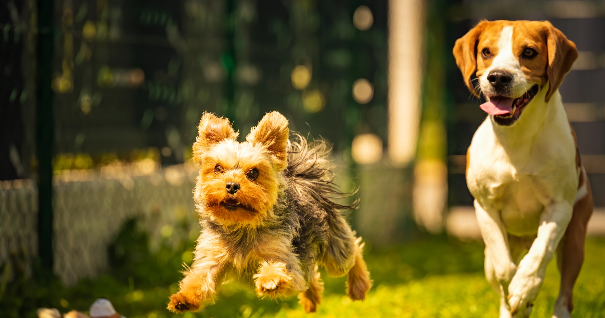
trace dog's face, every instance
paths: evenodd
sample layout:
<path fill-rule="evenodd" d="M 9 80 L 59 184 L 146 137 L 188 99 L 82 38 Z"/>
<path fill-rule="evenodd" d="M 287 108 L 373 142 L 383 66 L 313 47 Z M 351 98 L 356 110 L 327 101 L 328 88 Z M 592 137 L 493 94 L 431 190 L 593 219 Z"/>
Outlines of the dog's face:
<path fill-rule="evenodd" d="M 533 105 L 532 100 L 548 84 L 548 90 L 544 96 L 547 103 L 559 87 L 578 55 L 575 44 L 567 39 L 562 33 L 548 22 L 520 21 L 482 21 L 463 37 L 457 40 L 453 51 L 458 66 L 463 74 L 466 85 L 472 93 L 478 97 L 482 94 L 489 100 L 480 107 L 492 116 L 497 124 L 505 126 L 513 125 L 521 116 L 525 108 Z M 472 74 L 475 73 L 478 81 L 475 86 L 472 82 Z"/>
<path fill-rule="evenodd" d="M 199 127 L 199 134 L 193 148 L 194 161 L 200 166 L 200 173 L 193 196 L 201 211 L 223 225 L 258 225 L 266 214 L 270 212 L 277 200 L 280 181 L 280 172 L 287 167 L 288 121 L 277 111 L 265 115 L 258 125 L 252 129 L 245 142 L 240 143 L 236 140 L 238 136 L 227 119 L 208 113 L 203 114 Z"/>

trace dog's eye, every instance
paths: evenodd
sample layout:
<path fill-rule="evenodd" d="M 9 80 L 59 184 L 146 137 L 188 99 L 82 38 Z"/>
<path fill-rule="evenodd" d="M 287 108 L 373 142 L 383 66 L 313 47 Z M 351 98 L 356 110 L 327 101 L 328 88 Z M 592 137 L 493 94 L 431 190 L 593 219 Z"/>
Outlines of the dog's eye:
<path fill-rule="evenodd" d="M 224 172 L 224 168 L 219 164 L 216 164 L 216 165 L 214 169 L 214 173 L 216 174 L 220 174 Z"/>
<path fill-rule="evenodd" d="M 484 48 L 482 51 L 482 56 L 485 58 L 490 58 L 491 56 L 491 52 L 488 48 Z"/>
<path fill-rule="evenodd" d="M 246 176 L 249 180 L 254 181 L 258 178 L 259 174 L 259 172 L 257 168 L 252 168 L 246 172 Z"/>
<path fill-rule="evenodd" d="M 526 48 L 523 52 L 523 57 L 528 58 L 534 58 L 537 53 L 534 49 L 530 48 Z"/>

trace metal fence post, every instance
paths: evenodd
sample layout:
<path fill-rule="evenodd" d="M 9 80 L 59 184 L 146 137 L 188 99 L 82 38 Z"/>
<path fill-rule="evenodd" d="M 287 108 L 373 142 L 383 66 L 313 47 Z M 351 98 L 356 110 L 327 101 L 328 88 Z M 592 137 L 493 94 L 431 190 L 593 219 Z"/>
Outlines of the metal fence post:
<path fill-rule="evenodd" d="M 226 84 L 224 97 L 226 105 L 225 112 L 225 116 L 231 121 L 233 126 L 237 130 L 238 125 L 235 104 L 235 74 L 237 59 L 235 45 L 236 15 L 235 16 L 236 8 L 235 9 L 236 4 L 235 0 L 227 0 L 226 2 L 225 47 L 225 51 L 222 56 L 222 62 L 226 72 Z"/>
<path fill-rule="evenodd" d="M 36 147 L 38 167 L 38 254 L 43 268 L 52 272 L 53 268 L 53 214 L 52 161 L 54 138 L 53 92 L 51 88 L 52 66 L 54 51 L 54 28 L 53 24 L 54 10 L 54 0 L 37 0 L 37 17 L 38 27 L 36 47 L 37 70 L 36 81 Z"/>

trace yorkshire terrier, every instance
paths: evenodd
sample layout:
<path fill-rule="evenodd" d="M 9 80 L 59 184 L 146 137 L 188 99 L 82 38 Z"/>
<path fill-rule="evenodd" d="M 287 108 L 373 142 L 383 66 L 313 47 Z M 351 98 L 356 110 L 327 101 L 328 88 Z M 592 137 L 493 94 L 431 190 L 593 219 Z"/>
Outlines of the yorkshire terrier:
<path fill-rule="evenodd" d="M 364 300 L 371 286 L 368 269 L 362 257 L 363 245 L 340 213 L 340 209 L 352 209 L 354 205 L 345 205 L 332 201 L 336 195 L 342 195 L 332 182 L 330 165 L 326 158 L 330 151 L 322 141 L 309 145 L 304 137 L 297 135 L 297 140 L 289 140 L 288 120 L 276 111 L 265 115 L 242 143 L 237 142 L 237 134 L 228 120 L 206 112 L 201 118 L 198 137 L 193 146 L 193 156 L 200 169 L 194 193 L 194 200 L 199 213 L 202 230 L 196 246 L 193 264 L 185 269 L 179 292 L 171 296 L 168 309 L 174 312 L 196 311 L 214 301 L 218 285 L 228 278 L 234 278 L 255 289 L 258 296 L 272 298 L 297 294 L 305 312 L 315 312 L 320 301 L 323 287 L 317 265 L 323 265 L 330 276 L 342 276 L 348 273 L 347 294 L 353 300 Z"/>

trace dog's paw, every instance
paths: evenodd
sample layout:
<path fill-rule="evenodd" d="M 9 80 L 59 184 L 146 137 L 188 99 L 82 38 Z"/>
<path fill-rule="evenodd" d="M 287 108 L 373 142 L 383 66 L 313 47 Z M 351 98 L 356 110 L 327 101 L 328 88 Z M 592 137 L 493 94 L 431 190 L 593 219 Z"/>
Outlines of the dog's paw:
<path fill-rule="evenodd" d="M 255 283 L 256 291 L 259 296 L 268 296 L 272 298 L 285 294 L 290 289 L 290 285 L 292 278 L 287 275 L 283 275 L 280 273 L 272 273 L 274 274 L 258 275 L 257 274 Z"/>
<path fill-rule="evenodd" d="M 297 285 L 293 276 L 289 272 L 285 263 L 279 262 L 272 263 L 264 263 L 261 267 L 258 274 L 254 274 L 256 292 L 260 296 L 268 296 L 272 298 L 290 293 L 294 291 L 301 291 L 293 285 Z"/>
<path fill-rule="evenodd" d="M 533 304 L 527 304 L 526 307 L 517 310 L 512 316 L 514 318 L 526 318 L 530 317 L 533 308 Z"/>
<path fill-rule="evenodd" d="M 196 297 L 189 297 L 184 294 L 186 293 L 178 292 L 180 293 L 174 294 L 170 297 L 170 301 L 167 307 L 167 309 L 175 313 L 183 313 L 187 311 L 190 311 L 194 312 L 200 310 L 200 300 Z"/>
<path fill-rule="evenodd" d="M 556 302 L 554 308 L 554 310 L 552 318 L 571 318 L 571 311 L 573 306 L 567 303 L 568 300 L 560 297 Z"/>
<path fill-rule="evenodd" d="M 533 303 L 537 297 L 543 282 L 543 280 L 537 273 L 527 273 L 521 268 L 513 278 L 508 288 L 509 292 L 508 298 L 508 302 L 510 306 L 510 311 L 513 315 L 513 317 L 520 318 L 529 317 L 532 311 Z"/>

